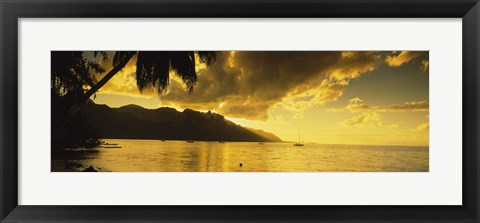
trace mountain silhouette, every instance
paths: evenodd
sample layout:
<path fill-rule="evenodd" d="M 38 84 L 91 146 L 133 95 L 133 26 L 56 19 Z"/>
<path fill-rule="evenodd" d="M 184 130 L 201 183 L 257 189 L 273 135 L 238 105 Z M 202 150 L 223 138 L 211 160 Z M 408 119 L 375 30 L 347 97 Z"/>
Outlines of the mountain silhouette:
<path fill-rule="evenodd" d="M 99 105 L 90 100 L 80 111 L 80 115 L 84 116 L 91 126 L 99 130 L 102 138 L 133 139 L 154 139 L 177 140 L 218 141 L 257 142 L 279 142 L 282 140 L 273 134 L 259 130 L 243 127 L 232 122 L 226 119 L 222 115 L 212 112 L 200 112 L 189 109 L 180 112 L 173 108 L 166 107 L 155 109 L 147 109 L 137 105 L 129 105 L 118 108 L 112 108 L 106 105 Z"/>

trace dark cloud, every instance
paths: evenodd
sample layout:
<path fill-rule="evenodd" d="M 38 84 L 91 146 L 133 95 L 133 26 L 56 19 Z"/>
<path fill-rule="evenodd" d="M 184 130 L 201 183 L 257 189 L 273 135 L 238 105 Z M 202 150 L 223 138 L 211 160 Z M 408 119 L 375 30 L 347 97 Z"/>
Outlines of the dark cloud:
<path fill-rule="evenodd" d="M 207 110 L 213 110 L 231 117 L 236 117 L 252 119 L 268 119 L 268 109 L 279 102 L 291 109 L 313 106 L 335 100 L 342 95 L 344 87 L 348 85 L 350 80 L 376 68 L 381 59 L 381 52 L 340 52 L 328 51 L 324 52 L 272 51 L 268 52 L 262 51 L 238 51 L 234 53 L 224 51 L 214 64 L 204 70 L 199 71 L 199 78 L 192 94 L 186 94 L 182 85 L 176 82 L 171 84 L 169 91 L 161 97 L 162 103 Z"/>
<path fill-rule="evenodd" d="M 269 109 L 276 105 L 280 105 L 286 110 L 297 111 L 334 101 L 343 95 L 344 88 L 349 85 L 350 80 L 358 78 L 363 74 L 374 70 L 382 63 L 386 63 L 387 59 L 396 60 L 398 66 L 419 56 L 420 52 L 396 52 L 364 51 L 243 51 L 231 52 L 227 51 L 221 53 L 213 64 L 206 68 L 203 64 L 197 65 L 198 80 L 194 88 L 193 93 L 189 94 L 183 83 L 172 75 L 167 92 L 161 96 L 162 106 L 174 106 L 178 108 L 190 108 L 198 110 L 213 110 L 230 117 L 263 120 L 267 120 Z M 104 93 L 121 94 L 139 97 L 157 97 L 157 92 L 139 92 L 135 80 L 135 64 L 136 58 L 133 58 L 122 71 L 108 82 L 100 91 Z M 389 108 L 393 110 L 407 110 L 409 106 L 421 106 L 417 109 L 424 109 L 425 105 L 405 105 Z M 358 101 L 351 105 L 351 109 L 370 109 Z M 107 71 L 111 69 L 111 57 L 106 61 L 101 61 Z M 105 74 L 100 74 L 99 79 Z M 424 59 L 428 62 L 428 56 Z"/>

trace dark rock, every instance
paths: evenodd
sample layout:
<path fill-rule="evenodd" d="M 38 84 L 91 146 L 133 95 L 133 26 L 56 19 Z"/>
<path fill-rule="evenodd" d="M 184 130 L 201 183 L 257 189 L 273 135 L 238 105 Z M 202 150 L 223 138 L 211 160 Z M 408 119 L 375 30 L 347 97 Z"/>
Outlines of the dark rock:
<path fill-rule="evenodd" d="M 68 169 L 73 170 L 81 168 L 83 168 L 83 165 L 80 164 L 75 162 L 66 161 L 64 164 L 65 164 L 65 168 Z"/>
<path fill-rule="evenodd" d="M 94 166 L 89 166 L 89 167 L 82 171 L 83 172 L 100 172 L 93 167 Z"/>

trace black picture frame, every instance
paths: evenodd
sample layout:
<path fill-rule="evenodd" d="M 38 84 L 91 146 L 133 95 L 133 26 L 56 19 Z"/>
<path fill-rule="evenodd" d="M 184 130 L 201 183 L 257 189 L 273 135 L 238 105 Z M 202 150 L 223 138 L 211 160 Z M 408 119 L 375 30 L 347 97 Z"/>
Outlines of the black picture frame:
<path fill-rule="evenodd" d="M 347 222 L 479 222 L 479 164 L 480 159 L 478 151 L 479 125 L 479 59 L 480 6 L 477 0 L 256 0 L 144 0 L 140 1 L 130 0 L 111 1 L 107 0 L 0 0 L 1 37 L 0 64 L 1 71 L 0 80 L 1 87 L 0 96 L 0 217 L 2 222 L 188 222 Z M 463 205 L 459 206 L 261 206 L 30 206 L 18 205 L 18 75 L 18 18 L 75 18 L 77 17 L 97 18 L 194 17 L 206 17 L 217 18 L 236 17 L 263 18 L 298 17 L 397 18 L 462 18 L 463 64 L 462 62 L 463 107 Z"/>

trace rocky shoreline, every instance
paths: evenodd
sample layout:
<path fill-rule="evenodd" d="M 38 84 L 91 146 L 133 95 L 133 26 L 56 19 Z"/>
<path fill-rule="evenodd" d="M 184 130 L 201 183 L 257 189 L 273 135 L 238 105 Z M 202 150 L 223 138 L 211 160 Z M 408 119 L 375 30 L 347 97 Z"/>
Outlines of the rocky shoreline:
<path fill-rule="evenodd" d="M 52 160 L 52 164 L 51 169 L 52 172 L 110 172 L 101 168 L 91 165 L 83 165 L 79 163 L 74 161 L 62 160 Z"/>

